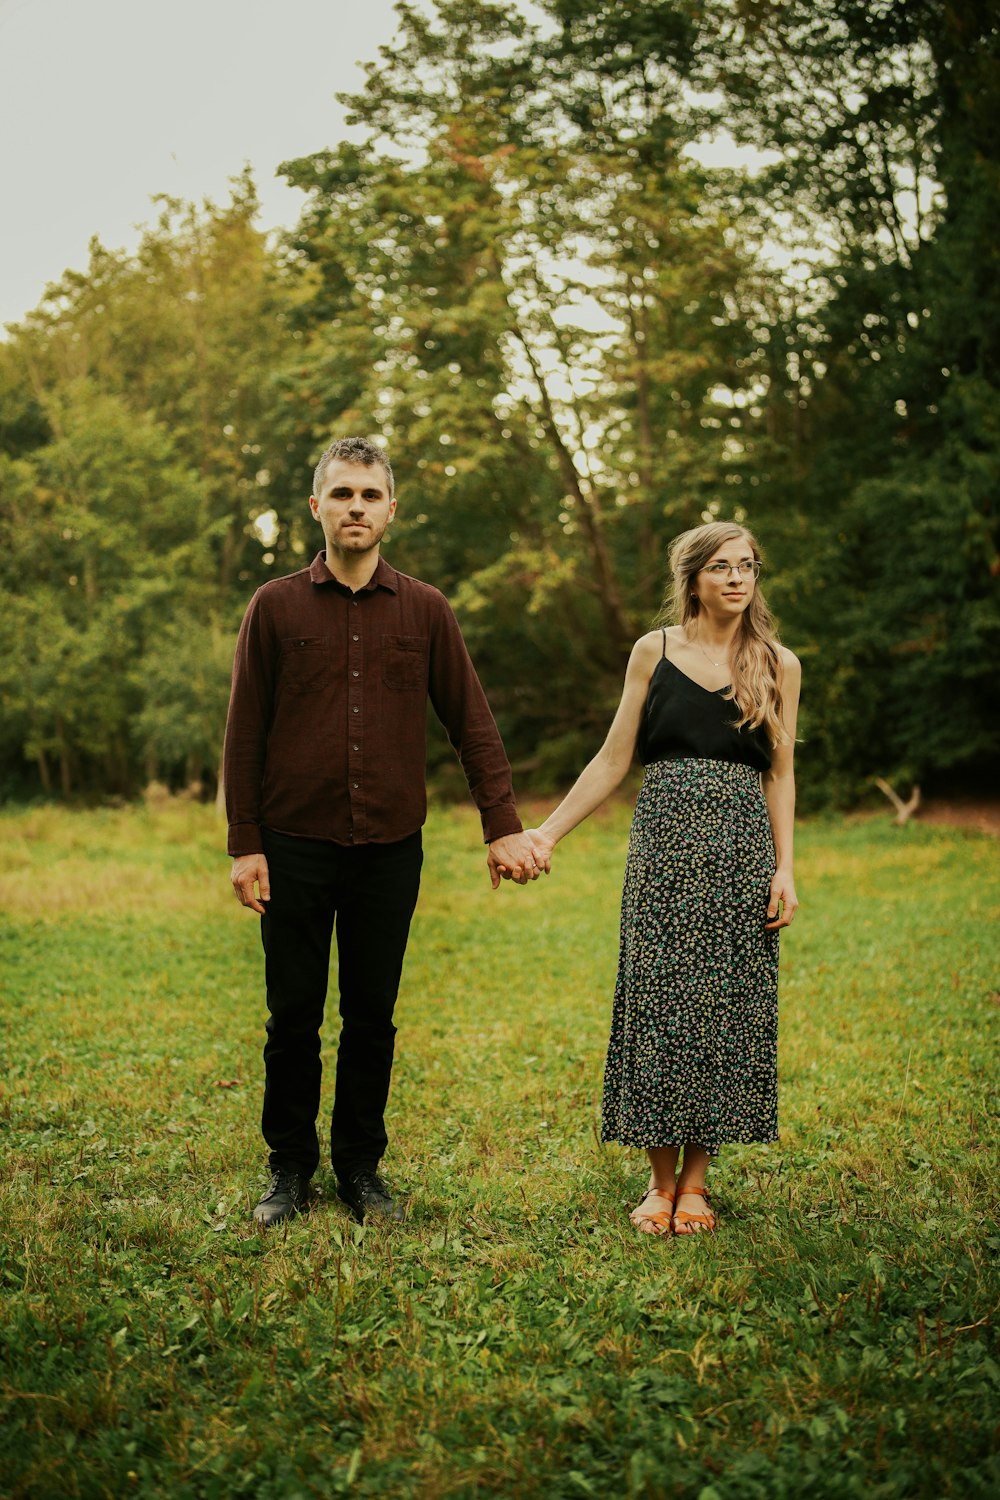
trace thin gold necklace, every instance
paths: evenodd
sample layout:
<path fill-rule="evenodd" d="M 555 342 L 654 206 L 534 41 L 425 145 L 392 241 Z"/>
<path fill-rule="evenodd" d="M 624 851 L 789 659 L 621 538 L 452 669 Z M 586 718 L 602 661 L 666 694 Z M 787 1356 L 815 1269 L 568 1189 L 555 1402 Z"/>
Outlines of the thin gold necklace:
<path fill-rule="evenodd" d="M 694 643 L 710 663 L 717 668 L 729 667 L 728 657 L 723 661 L 714 661 L 701 644 L 696 637 Z"/>

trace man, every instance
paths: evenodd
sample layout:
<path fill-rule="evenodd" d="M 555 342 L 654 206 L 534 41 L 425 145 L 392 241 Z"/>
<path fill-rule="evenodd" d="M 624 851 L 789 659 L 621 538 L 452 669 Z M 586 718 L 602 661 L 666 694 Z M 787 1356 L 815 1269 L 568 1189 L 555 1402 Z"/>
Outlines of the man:
<path fill-rule="evenodd" d="M 387 1144 L 384 1122 L 396 1032 L 392 1018 L 422 863 L 421 828 L 426 816 L 425 757 L 426 703 L 428 695 L 461 760 L 482 821 L 493 888 L 503 876 L 524 883 L 541 872 L 516 812 L 508 760 L 458 626 L 443 594 L 393 569 L 380 556 L 380 543 L 396 509 L 391 468 L 383 450 L 362 438 L 332 442 L 316 466 L 310 506 L 327 543 L 308 569 L 264 584 L 250 601 L 237 642 L 224 754 L 232 885 L 241 903 L 261 915 L 268 1011 L 262 1131 L 270 1150 L 271 1182 L 253 1213 L 265 1227 L 280 1223 L 302 1207 L 319 1160 L 320 1040 L 335 919 L 342 1023 L 330 1141 L 339 1194 L 360 1222 L 373 1215 L 399 1220 L 403 1212 L 376 1171 Z"/>

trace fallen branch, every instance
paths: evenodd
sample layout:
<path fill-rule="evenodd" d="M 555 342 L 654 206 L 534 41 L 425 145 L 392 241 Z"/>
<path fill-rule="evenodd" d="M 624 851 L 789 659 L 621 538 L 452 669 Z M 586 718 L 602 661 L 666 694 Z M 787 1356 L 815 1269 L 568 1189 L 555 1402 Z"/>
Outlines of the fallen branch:
<path fill-rule="evenodd" d="M 903 800 L 885 779 L 876 776 L 875 784 L 891 802 L 896 810 L 896 816 L 893 822 L 898 826 L 903 826 L 920 806 L 921 798 L 921 793 L 919 785 L 915 784 L 907 802 Z"/>

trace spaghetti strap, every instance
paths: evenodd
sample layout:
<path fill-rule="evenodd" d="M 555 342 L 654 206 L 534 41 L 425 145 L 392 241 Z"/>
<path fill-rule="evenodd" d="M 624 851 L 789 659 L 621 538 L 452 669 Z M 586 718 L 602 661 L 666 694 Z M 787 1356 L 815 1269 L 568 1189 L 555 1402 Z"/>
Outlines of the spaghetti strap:
<path fill-rule="evenodd" d="M 662 658 L 665 658 L 666 632 L 665 627 L 661 627 L 662 641 Z"/>

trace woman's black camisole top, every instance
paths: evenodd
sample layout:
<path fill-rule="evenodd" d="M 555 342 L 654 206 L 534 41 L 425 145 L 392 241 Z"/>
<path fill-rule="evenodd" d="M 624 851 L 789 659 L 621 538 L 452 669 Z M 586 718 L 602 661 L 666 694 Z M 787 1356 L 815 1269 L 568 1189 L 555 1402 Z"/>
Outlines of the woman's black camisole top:
<path fill-rule="evenodd" d="M 665 654 L 666 637 L 664 631 L 664 654 L 652 673 L 638 739 L 638 753 L 643 766 L 657 761 L 687 758 L 713 759 L 747 764 L 761 771 L 769 770 L 771 763 L 771 747 L 763 726 L 754 730 L 733 727 L 739 712 L 734 702 L 725 696 L 726 688 L 712 691 L 703 687 L 674 665 Z"/>

